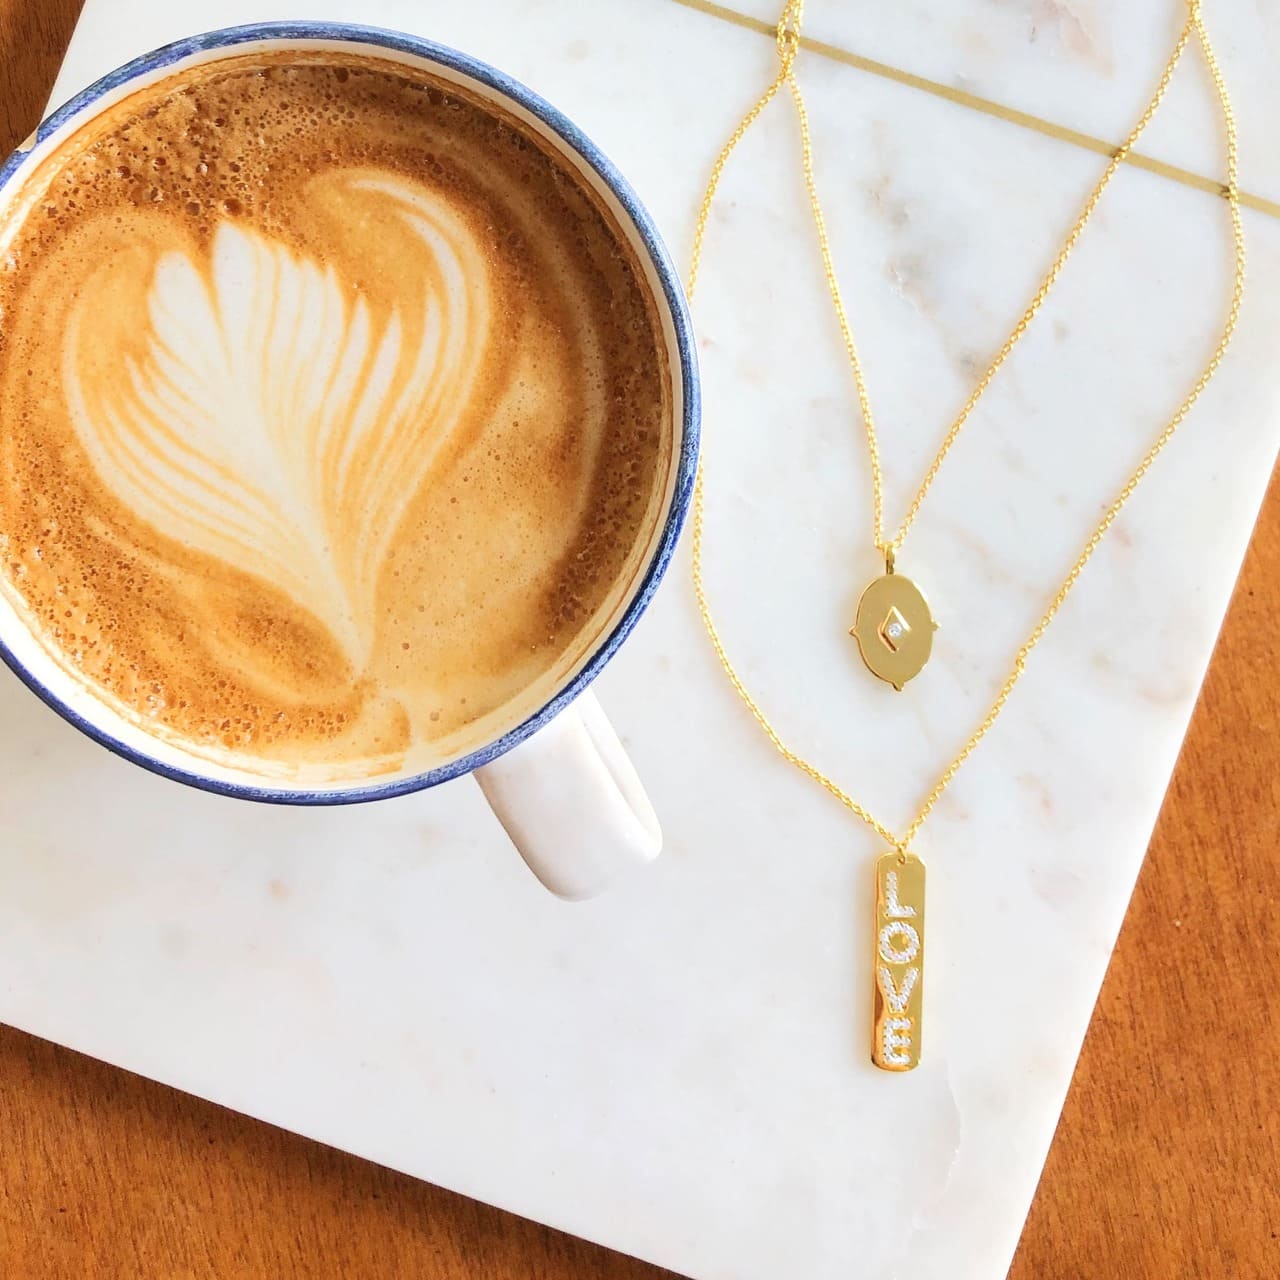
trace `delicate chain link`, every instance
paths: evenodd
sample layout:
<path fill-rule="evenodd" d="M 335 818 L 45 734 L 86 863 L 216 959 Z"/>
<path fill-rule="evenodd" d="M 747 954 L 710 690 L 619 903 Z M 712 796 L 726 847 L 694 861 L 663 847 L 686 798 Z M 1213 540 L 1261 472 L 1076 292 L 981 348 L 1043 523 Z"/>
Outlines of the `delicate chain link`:
<path fill-rule="evenodd" d="M 895 550 L 901 547 L 944 461 L 978 403 L 1015 347 L 1027 331 L 1059 278 L 1103 194 L 1158 110 L 1194 30 L 1199 29 L 1199 0 L 1191 0 L 1187 21 L 1164 67 L 1156 88 L 1139 120 L 1113 155 L 1082 207 L 1057 256 L 1019 320 L 976 385 L 956 418 L 948 429 L 908 508 L 907 513 L 889 545 Z M 873 471 L 873 483 L 878 490 L 883 480 L 877 466 Z M 883 529 L 878 525 L 874 534 L 877 547 L 883 544 Z M 867 419 L 868 434 L 874 434 L 874 423 Z M 855 366 L 857 381 L 862 382 L 861 370 Z"/>
<path fill-rule="evenodd" d="M 1212 355 L 1173 414 L 1091 532 L 1067 576 L 1021 648 L 985 717 L 937 780 L 901 837 L 895 834 L 829 776 L 789 747 L 746 687 L 728 655 L 711 613 L 704 578 L 706 440 L 694 490 L 692 529 L 693 584 L 700 614 L 717 656 L 736 692 L 782 757 L 809 776 L 900 853 L 909 847 L 950 783 L 996 721 L 1025 670 L 1028 658 L 1062 607 L 1086 565 L 1125 505 L 1217 372 L 1237 328 L 1244 293 L 1246 252 L 1239 199 L 1237 127 L 1230 97 L 1202 16 L 1200 0 L 1188 0 L 1188 17 L 1145 111 L 1114 155 L 1091 192 L 1055 260 L 1026 310 L 951 426 L 909 508 L 906 520 L 890 542 L 883 539 L 883 501 L 878 443 L 859 355 L 836 278 L 825 221 L 815 185 L 808 115 L 794 69 L 799 46 L 804 0 L 787 0 L 777 27 L 779 69 L 773 81 L 746 113 L 716 158 L 696 220 L 687 288 L 691 301 L 694 297 L 710 211 L 728 159 L 759 116 L 785 85 L 790 89 L 799 118 L 804 179 L 828 283 L 855 380 L 870 451 L 874 493 L 874 521 L 877 546 L 890 556 L 901 544 L 945 458 L 975 406 L 1043 304 L 1110 181 L 1158 109 L 1177 66 L 1192 36 L 1196 38 L 1211 76 L 1224 123 L 1227 179 L 1221 193 L 1228 203 L 1233 243 L 1233 285 L 1226 320 Z"/>

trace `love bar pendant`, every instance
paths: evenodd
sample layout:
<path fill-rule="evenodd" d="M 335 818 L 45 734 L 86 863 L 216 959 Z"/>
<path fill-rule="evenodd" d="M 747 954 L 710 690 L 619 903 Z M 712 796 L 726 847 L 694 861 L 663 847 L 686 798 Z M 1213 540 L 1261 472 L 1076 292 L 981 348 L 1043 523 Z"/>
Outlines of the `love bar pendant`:
<path fill-rule="evenodd" d="M 871 1058 L 875 1066 L 888 1071 L 907 1071 L 916 1067 L 920 1059 L 922 1028 L 922 999 L 924 975 L 925 873 L 923 863 L 913 855 L 894 853 L 879 857 L 876 866 L 875 948 L 874 957 L 874 1020 Z"/>

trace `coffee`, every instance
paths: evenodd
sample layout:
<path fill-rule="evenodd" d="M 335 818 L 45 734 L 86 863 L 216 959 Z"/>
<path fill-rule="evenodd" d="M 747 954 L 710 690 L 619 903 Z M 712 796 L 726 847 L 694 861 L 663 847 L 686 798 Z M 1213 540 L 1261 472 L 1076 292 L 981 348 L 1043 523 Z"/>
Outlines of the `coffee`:
<path fill-rule="evenodd" d="M 548 145 L 501 110 L 450 84 L 373 57 L 295 52 L 226 58 L 139 91 L 86 125 L 28 179 L 0 234 L 0 585 L 48 650 L 101 700 L 181 748 L 270 777 L 345 780 L 431 765 L 487 742 L 547 700 L 594 647 L 643 566 L 663 506 L 672 446 L 671 386 L 659 320 L 637 259 L 599 199 Z"/>

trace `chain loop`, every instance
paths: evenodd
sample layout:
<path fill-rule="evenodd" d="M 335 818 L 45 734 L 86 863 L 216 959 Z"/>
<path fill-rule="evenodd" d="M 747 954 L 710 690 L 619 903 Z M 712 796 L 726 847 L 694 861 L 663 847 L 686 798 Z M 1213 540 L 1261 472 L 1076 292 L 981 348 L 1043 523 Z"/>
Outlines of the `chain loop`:
<path fill-rule="evenodd" d="M 1237 328 L 1244 294 L 1246 251 L 1238 187 L 1238 138 L 1234 111 L 1221 69 L 1201 14 L 1201 0 L 1187 0 L 1187 18 L 1145 110 L 1123 143 L 1117 148 L 1085 202 L 1057 256 L 1026 309 L 947 432 L 894 538 L 884 537 L 882 480 L 877 436 L 859 353 L 839 288 L 814 175 L 812 147 L 807 110 L 794 69 L 800 46 L 803 0 L 788 0 L 776 28 L 779 69 L 774 79 L 743 117 L 715 159 L 695 224 L 687 287 L 690 302 L 694 299 L 709 216 L 726 164 L 744 136 L 785 85 L 790 91 L 800 125 L 803 175 L 826 277 L 853 374 L 866 433 L 872 471 L 874 540 L 892 573 L 894 559 L 950 449 L 984 393 L 1042 307 L 1106 189 L 1162 103 L 1175 70 L 1194 36 L 1211 77 L 1223 120 L 1227 173 L 1221 192 L 1228 205 L 1233 247 L 1233 280 L 1226 318 L 1211 356 L 1172 415 L 1094 527 L 1058 591 L 1019 650 L 986 715 L 936 781 L 906 829 L 898 836 L 824 772 L 789 747 L 746 687 L 728 655 L 710 609 L 704 578 L 706 439 L 694 489 L 691 535 L 693 584 L 699 612 L 715 652 L 733 688 L 779 754 L 821 786 L 903 858 L 952 781 L 997 720 L 1026 669 L 1030 655 L 1060 611 L 1087 564 L 1128 501 L 1218 371 Z"/>
<path fill-rule="evenodd" d="M 800 32 L 803 20 L 804 0 L 788 0 L 779 19 L 776 31 L 776 43 L 783 75 L 789 74 L 799 51 Z"/>

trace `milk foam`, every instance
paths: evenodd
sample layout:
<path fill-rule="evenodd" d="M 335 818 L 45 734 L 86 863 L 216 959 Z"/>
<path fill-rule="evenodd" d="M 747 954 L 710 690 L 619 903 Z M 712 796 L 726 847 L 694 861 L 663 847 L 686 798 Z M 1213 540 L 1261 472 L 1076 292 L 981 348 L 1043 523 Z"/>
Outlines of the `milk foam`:
<path fill-rule="evenodd" d="M 275 778 L 342 780 L 429 765 L 487 742 L 548 698 L 589 650 L 633 581 L 660 516 L 671 450 L 671 384 L 656 316 L 634 257 L 593 195 L 535 137 L 467 95 L 368 58 L 296 54 L 231 58 L 130 98 L 87 127 L 30 178 L 22 217 L 0 225 L 0 585 L 54 657 L 112 707 L 188 750 Z"/>
<path fill-rule="evenodd" d="M 420 255 L 406 258 L 405 304 L 380 308 L 342 282 L 336 271 L 233 221 L 217 224 L 206 263 L 174 250 L 157 257 L 146 300 L 143 351 L 134 356 L 139 334 L 115 334 L 119 347 L 105 349 L 97 320 L 110 305 L 111 268 L 89 277 L 72 314 L 63 352 L 63 378 L 75 431 L 101 478 L 138 516 L 183 545 L 253 570 L 327 625 L 356 670 L 367 663 L 377 619 L 376 594 L 386 552 L 406 510 L 463 417 L 489 337 L 489 289 L 484 258 L 465 224 L 445 204 L 405 180 L 343 174 L 352 203 L 387 201 L 420 243 Z"/>

